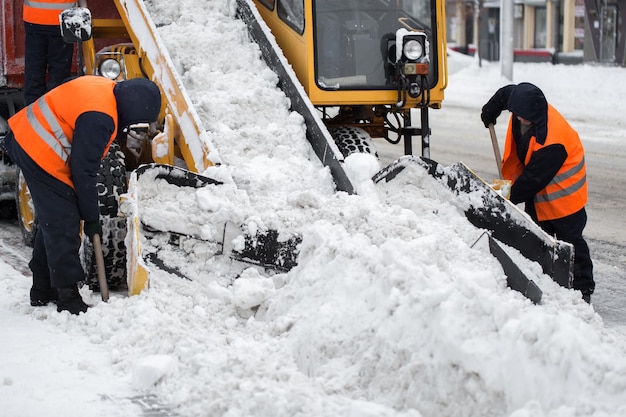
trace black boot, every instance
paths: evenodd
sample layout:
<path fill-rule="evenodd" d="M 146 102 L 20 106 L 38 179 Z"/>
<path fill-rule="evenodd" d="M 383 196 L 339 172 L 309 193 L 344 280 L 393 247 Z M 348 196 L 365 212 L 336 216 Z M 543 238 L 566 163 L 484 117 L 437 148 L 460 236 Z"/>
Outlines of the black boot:
<path fill-rule="evenodd" d="M 59 312 L 64 311 L 68 311 L 72 314 L 77 315 L 82 312 L 85 313 L 89 306 L 85 304 L 77 288 L 76 283 L 72 287 L 66 288 L 57 288 L 58 293 L 57 310 Z"/>
<path fill-rule="evenodd" d="M 51 302 L 56 302 L 58 298 L 58 294 L 56 289 L 51 287 L 50 280 L 49 276 L 45 276 L 38 274 L 33 274 L 33 284 L 30 291 L 30 296 L 31 306 L 44 306 Z"/>

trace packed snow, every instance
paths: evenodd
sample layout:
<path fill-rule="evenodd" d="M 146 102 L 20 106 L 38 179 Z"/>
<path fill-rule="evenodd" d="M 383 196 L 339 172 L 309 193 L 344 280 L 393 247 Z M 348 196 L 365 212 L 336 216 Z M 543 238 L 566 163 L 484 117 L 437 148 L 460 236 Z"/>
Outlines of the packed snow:
<path fill-rule="evenodd" d="M 29 301 L 28 249 L 15 248 L 10 259 L 0 259 L 0 327 L 2 334 L 0 372 L 0 415 L 23 417 L 49 415 L 106 417 L 147 415 L 247 417 L 251 416 L 536 417 L 623 417 L 626 413 L 626 333 L 610 326 L 574 291 L 559 287 L 535 264 L 516 256 L 522 268 L 544 291 L 540 306 L 508 288 L 501 265 L 490 255 L 482 232 L 469 225 L 452 195 L 418 167 L 409 167 L 397 180 L 375 186 L 368 178 L 384 166 L 371 155 L 352 155 L 344 163 L 359 194 L 335 193 L 330 172 L 319 163 L 305 138 L 303 118 L 289 110 L 289 102 L 276 85 L 278 77 L 263 64 L 258 47 L 249 41 L 244 24 L 234 18 L 233 1 L 178 0 L 146 3 L 198 113 L 223 162 L 232 183 L 186 191 L 158 180 L 146 183 L 145 199 L 139 201 L 147 223 L 158 229 L 191 234 L 210 241 L 220 234 L 216 227 L 227 223 L 263 230 L 273 227 L 288 236 L 296 232 L 302 236 L 297 267 L 288 272 L 273 272 L 231 260 L 209 244 L 194 246 L 182 257 L 164 250 L 161 256 L 193 280 L 153 268 L 149 288 L 136 297 L 114 292 L 107 304 L 85 286 L 80 291 L 91 307 L 86 314 L 57 313 L 55 306 L 31 308 Z M 626 73 L 622 68 L 515 63 L 513 82 L 534 81 L 568 118 L 589 129 L 602 124 L 623 125 Z M 499 75 L 499 65 L 451 54 L 450 77 L 444 109 L 431 112 L 432 119 L 445 115 L 447 103 L 476 109 L 472 116 L 480 124 L 479 108 L 498 87 L 510 82 Z M 498 126 L 506 125 L 504 114 Z"/>

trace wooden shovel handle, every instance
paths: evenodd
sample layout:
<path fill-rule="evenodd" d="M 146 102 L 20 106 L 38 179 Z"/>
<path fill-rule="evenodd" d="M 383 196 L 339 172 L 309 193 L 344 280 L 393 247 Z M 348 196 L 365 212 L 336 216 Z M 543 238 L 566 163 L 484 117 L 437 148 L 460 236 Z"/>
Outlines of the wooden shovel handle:
<path fill-rule="evenodd" d="M 100 238 L 99 234 L 94 234 L 93 239 L 93 244 L 97 267 L 98 278 L 101 296 L 103 301 L 107 302 L 109 298 L 109 291 L 107 282 L 106 278 L 104 261 Z"/>
<path fill-rule="evenodd" d="M 498 170 L 499 179 L 503 179 L 502 168 L 502 159 L 500 151 L 497 140 L 495 129 L 493 124 L 489 124 L 488 128 L 489 128 L 490 135 L 494 152 L 495 157 Z"/>

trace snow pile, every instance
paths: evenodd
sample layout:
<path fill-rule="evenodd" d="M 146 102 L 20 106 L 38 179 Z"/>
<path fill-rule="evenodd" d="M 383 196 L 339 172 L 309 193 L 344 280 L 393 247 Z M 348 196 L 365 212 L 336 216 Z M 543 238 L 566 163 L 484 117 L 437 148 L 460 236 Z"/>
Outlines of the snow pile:
<path fill-rule="evenodd" d="M 163 378 L 174 373 L 176 366 L 176 361 L 171 355 L 151 355 L 139 359 L 134 367 L 132 371 L 132 383 L 135 388 L 139 390 L 145 390 L 149 389 Z"/>

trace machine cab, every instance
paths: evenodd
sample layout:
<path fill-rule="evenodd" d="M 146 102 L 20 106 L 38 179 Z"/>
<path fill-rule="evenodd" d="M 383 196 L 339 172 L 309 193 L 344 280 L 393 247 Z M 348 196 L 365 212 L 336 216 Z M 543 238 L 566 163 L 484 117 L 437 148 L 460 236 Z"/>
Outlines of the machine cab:
<path fill-rule="evenodd" d="M 444 0 L 254 0 L 260 12 L 312 102 L 321 112 L 329 129 L 339 126 L 355 126 L 368 132 L 370 136 L 396 140 L 398 136 L 429 135 L 427 113 L 421 117 L 422 127 L 416 127 L 410 120 L 410 109 L 440 108 L 447 83 Z M 410 144 L 405 153 L 411 153 Z M 412 130 L 403 130 L 406 125 Z"/>

